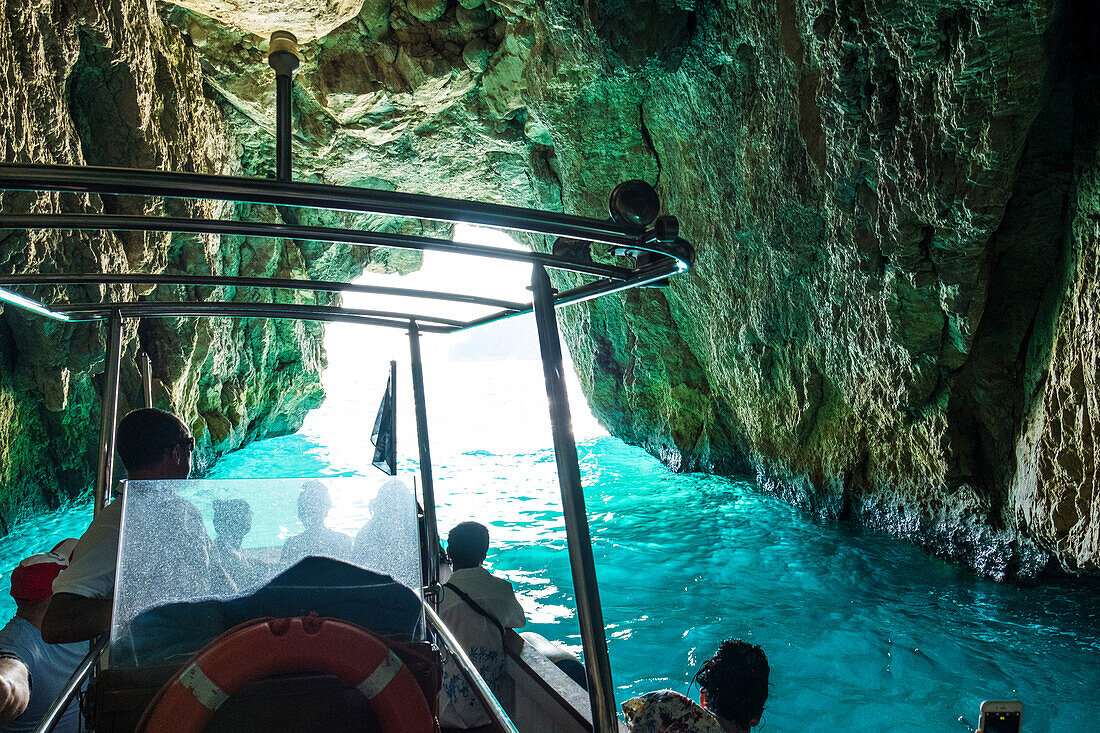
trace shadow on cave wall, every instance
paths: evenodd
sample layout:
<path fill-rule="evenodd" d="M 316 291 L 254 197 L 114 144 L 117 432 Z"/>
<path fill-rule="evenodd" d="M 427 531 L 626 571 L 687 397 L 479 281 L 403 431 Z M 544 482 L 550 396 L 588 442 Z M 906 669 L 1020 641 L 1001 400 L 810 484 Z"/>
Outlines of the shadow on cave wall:
<path fill-rule="evenodd" d="M 1100 71 L 1097 31 L 1100 26 L 1100 6 L 1071 2 L 1065 7 L 1059 37 L 1052 38 L 1052 63 L 1044 86 L 1050 93 L 1031 128 L 1021 160 L 1016 186 L 998 230 L 992 237 L 988 297 L 968 362 L 955 378 L 958 386 L 949 407 L 955 462 L 952 484 L 970 483 L 987 495 L 992 507 L 991 517 L 999 517 L 1014 470 L 1016 437 L 1041 392 L 1040 386 L 1049 367 L 1055 327 L 1072 268 L 1073 244 L 1066 222 L 1081 148 L 1096 147 L 1083 132 L 1099 128 L 1100 112 L 1096 92 Z"/>
<path fill-rule="evenodd" d="M 608 58 L 612 65 L 638 66 L 654 62 L 671 71 L 679 67 L 697 27 L 695 0 L 646 0 L 638 3 L 627 0 L 612 0 L 595 5 L 595 29 L 598 36 L 604 42 Z"/>

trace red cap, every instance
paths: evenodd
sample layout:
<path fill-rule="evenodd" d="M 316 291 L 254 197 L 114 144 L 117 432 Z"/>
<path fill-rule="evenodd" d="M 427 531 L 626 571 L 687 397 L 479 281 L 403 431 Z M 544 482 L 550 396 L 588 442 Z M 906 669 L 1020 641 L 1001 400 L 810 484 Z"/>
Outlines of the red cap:
<path fill-rule="evenodd" d="M 72 544 L 67 540 L 48 553 L 40 553 L 24 559 L 11 573 L 11 595 L 20 605 L 36 605 L 49 599 L 52 595 L 52 584 L 57 575 L 68 565 Z"/>

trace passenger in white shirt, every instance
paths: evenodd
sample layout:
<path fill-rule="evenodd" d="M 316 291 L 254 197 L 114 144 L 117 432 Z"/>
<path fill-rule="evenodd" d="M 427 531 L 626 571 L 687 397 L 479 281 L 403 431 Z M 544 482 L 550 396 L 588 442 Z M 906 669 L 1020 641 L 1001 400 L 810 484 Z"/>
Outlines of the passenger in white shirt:
<path fill-rule="evenodd" d="M 448 538 L 448 554 L 452 560 L 454 571 L 447 583 L 439 607 L 439 615 L 454 634 L 498 699 L 505 693 L 504 679 L 505 664 L 503 638 L 504 628 L 518 628 L 525 625 L 526 617 L 509 582 L 495 577 L 482 567 L 489 545 L 488 528 L 476 522 L 464 522 L 452 529 Z M 490 718 L 453 660 L 449 659 L 444 666 L 439 701 L 439 721 L 444 732 L 476 730 L 490 724 Z"/>
<path fill-rule="evenodd" d="M 121 517 L 122 501 L 116 500 L 98 512 L 72 552 L 70 564 L 53 582 L 53 595 L 42 619 L 41 634 L 46 643 L 66 643 L 90 639 L 108 631 L 111 623 Z M 135 568 L 135 572 L 148 573 L 153 580 L 169 577 L 190 579 L 190 595 L 225 594 L 237 590 L 218 561 L 213 545 L 206 533 L 200 511 L 187 500 L 166 491 L 162 496 L 144 498 L 146 503 L 155 502 L 157 522 L 149 522 L 142 528 L 152 539 L 159 539 L 167 553 Z M 157 409 L 148 408 L 132 411 L 119 422 L 116 434 L 116 446 L 130 481 L 185 480 L 190 474 L 195 441 L 186 425 L 176 416 Z"/>

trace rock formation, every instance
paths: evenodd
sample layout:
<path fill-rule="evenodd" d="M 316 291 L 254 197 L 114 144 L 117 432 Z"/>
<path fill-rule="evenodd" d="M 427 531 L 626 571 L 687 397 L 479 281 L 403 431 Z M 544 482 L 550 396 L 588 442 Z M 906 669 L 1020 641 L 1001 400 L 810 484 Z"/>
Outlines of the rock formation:
<path fill-rule="evenodd" d="M 273 83 L 263 58 L 268 30 L 296 30 L 304 40 L 295 96 L 295 175 L 302 179 L 439 194 L 602 216 L 612 186 L 631 177 L 651 182 L 699 254 L 693 269 L 666 288 L 629 293 L 563 311 L 563 323 L 586 395 L 608 429 L 682 471 L 755 472 L 763 487 L 823 518 L 849 518 L 909 539 L 996 578 L 1033 578 L 1053 560 L 1070 570 L 1100 570 L 1100 492 L 1096 491 L 1097 343 L 1089 326 L 1100 311 L 1096 260 L 1100 239 L 1099 11 L 1085 0 L 992 3 L 981 0 L 645 0 L 641 2 L 368 0 L 330 4 L 164 3 L 67 1 L 55 10 L 4 3 L 0 42 L 3 95 L 0 131 L 6 159 L 109 164 L 264 175 L 273 157 Z M 322 363 L 317 330 L 251 322 L 193 326 L 146 323 L 126 343 L 153 350 L 164 403 L 188 413 L 213 453 L 292 427 L 320 396 L 315 376 Z M 12 489 L 0 514 L 74 492 L 88 479 L 87 433 L 96 418 L 94 328 L 65 326 L 60 340 L 8 309 L 4 323 L 2 471 Z M 202 272 L 291 272 L 314 277 L 349 277 L 366 264 L 403 271 L 417 266 L 409 256 L 325 248 L 301 242 L 208 241 L 164 235 L 69 238 L 16 232 L 0 241 L 12 269 L 62 267 Z M 105 203 L 88 197 L 4 195 L 3 205 L 99 210 Z M 217 204 L 188 204 L 192 215 L 222 214 Z M 236 216 L 290 216 L 256 207 L 232 212 Z M 128 367 L 127 394 L 134 397 L 136 373 Z"/>
<path fill-rule="evenodd" d="M 162 22 L 151 4 L 139 2 L 85 3 L 52 6 L 5 3 L 0 18 L 0 75 L 3 87 L 0 138 L 4 161 L 102 165 L 232 174 L 259 174 L 204 83 L 197 56 L 183 37 Z M 201 446 L 200 461 L 258 438 L 293 431 L 323 396 L 318 377 L 325 364 L 319 324 L 278 321 L 151 320 L 125 323 L 121 411 L 141 405 L 142 393 L 136 358 L 139 348 L 152 355 L 156 404 L 185 416 Z M 0 324 L 0 443 L 0 518 L 5 524 L 23 514 L 59 504 L 88 488 L 95 471 L 105 339 L 102 327 L 90 324 L 57 324 L 6 307 Z M 418 258 L 349 247 L 327 248 L 290 241 L 161 234 L 95 234 L 0 231 L 0 248 L 8 272 L 145 272 L 230 274 L 337 279 L 355 276 L 365 267 L 414 270 Z M 267 219 L 294 215 L 267 207 L 170 200 L 114 199 L 106 202 L 95 196 L 2 192 L 0 206 L 4 211 L 143 212 L 182 216 Z M 64 294 L 70 299 L 94 301 L 132 298 L 135 287 L 88 288 Z M 146 286 L 135 290 L 152 298 L 209 297 L 210 291 L 171 292 Z M 286 300 L 285 292 L 239 293 L 240 299 Z M 33 294 L 48 301 L 62 294 L 42 287 Z"/>

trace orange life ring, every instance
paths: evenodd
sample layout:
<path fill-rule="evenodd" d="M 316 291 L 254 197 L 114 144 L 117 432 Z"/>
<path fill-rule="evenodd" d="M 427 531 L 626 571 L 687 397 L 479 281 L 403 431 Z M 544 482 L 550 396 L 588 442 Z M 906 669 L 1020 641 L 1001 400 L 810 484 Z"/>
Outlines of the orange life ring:
<path fill-rule="evenodd" d="M 277 674 L 295 672 L 316 672 L 332 674 L 359 690 L 369 700 L 383 730 L 396 733 L 432 733 L 438 729 L 425 697 L 412 673 L 379 637 L 353 624 L 336 619 L 312 617 L 261 619 L 232 629 L 210 643 L 161 690 L 146 712 L 144 730 L 148 733 L 201 731 L 219 706 L 249 683 Z"/>

